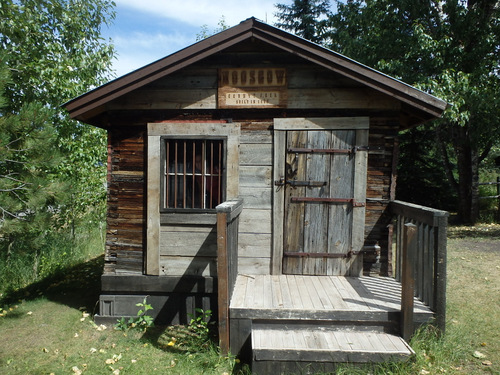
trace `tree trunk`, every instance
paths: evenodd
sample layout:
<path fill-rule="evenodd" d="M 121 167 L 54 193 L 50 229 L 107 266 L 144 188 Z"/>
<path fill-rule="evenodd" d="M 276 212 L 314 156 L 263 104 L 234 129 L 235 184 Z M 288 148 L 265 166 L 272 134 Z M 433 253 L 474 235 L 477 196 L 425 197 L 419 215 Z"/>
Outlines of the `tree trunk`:
<path fill-rule="evenodd" d="M 475 147 L 471 145 L 468 132 L 467 127 L 456 127 L 453 139 L 455 148 L 457 154 L 458 182 L 458 213 L 459 219 L 464 223 L 469 224 L 473 224 L 479 219 L 479 158 L 478 151 Z"/>

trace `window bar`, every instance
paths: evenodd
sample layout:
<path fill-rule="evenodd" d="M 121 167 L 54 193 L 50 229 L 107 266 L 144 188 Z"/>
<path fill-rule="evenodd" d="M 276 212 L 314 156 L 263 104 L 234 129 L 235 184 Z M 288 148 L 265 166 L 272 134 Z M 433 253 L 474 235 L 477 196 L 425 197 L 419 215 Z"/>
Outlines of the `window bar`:
<path fill-rule="evenodd" d="M 222 202 L 222 183 L 221 179 L 222 169 L 222 143 L 220 140 L 218 144 L 219 145 L 219 149 L 218 168 L 218 174 L 217 178 L 218 178 L 217 198 L 217 204 L 221 204 Z"/>
<path fill-rule="evenodd" d="M 184 157 L 183 164 L 183 185 L 182 183 L 183 189 L 182 195 L 183 197 L 183 207 L 181 208 L 187 208 L 186 203 L 186 194 L 187 192 L 186 181 L 187 167 L 186 169 L 187 149 L 186 140 L 184 140 L 183 151 L 183 159 Z"/>
<path fill-rule="evenodd" d="M 191 170 L 192 177 L 191 196 L 191 208 L 195 208 L 195 183 L 196 175 L 195 177 L 196 159 L 196 144 L 193 140 L 192 145 L 192 172 Z"/>
<path fill-rule="evenodd" d="M 213 178 L 214 170 L 213 166 L 214 152 L 214 142 L 210 142 L 210 169 L 209 171 L 210 175 L 209 204 L 209 208 L 214 208 L 212 207 L 213 203 Z"/>
<path fill-rule="evenodd" d="M 202 146 L 201 161 L 202 165 L 201 178 L 202 183 L 201 190 L 200 194 L 201 194 L 200 200 L 201 208 L 206 208 L 205 196 L 206 196 L 205 192 L 206 188 L 205 174 L 206 156 L 206 142 L 202 142 Z"/>
<path fill-rule="evenodd" d="M 161 208 L 165 208 L 169 207 L 168 198 L 169 200 L 169 172 L 168 167 L 170 162 L 169 160 L 170 152 L 169 154 L 170 148 L 170 142 L 166 141 L 165 140 L 166 150 L 166 158 L 164 166 L 164 198 L 163 207 Z"/>
<path fill-rule="evenodd" d="M 177 197 L 178 193 L 177 188 L 178 184 L 177 177 L 177 173 L 178 153 L 178 142 L 176 141 L 174 142 L 175 146 L 174 151 L 175 151 L 174 164 L 174 208 L 177 208 Z"/>

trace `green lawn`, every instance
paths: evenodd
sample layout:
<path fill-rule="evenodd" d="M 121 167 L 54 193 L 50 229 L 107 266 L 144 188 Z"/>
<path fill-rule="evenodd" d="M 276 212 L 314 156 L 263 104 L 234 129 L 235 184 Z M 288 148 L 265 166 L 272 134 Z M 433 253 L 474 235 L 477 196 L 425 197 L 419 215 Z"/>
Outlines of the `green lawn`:
<path fill-rule="evenodd" d="M 145 333 L 131 330 L 126 332 L 95 326 L 90 317 L 95 311 L 99 290 L 99 278 L 102 267 L 102 256 L 67 270 L 63 276 L 46 279 L 18 292 L 2 305 L 0 316 L 0 374 L 200 374 L 231 374 L 236 361 L 231 358 L 220 357 L 215 346 L 202 340 L 185 327 L 158 327 Z M 448 289 L 447 334 L 442 338 L 438 338 L 432 328 L 419 332 L 412 342 L 417 354 L 414 360 L 405 364 L 385 364 L 371 368 L 341 368 L 338 373 L 405 374 L 500 374 L 500 226 L 483 226 L 472 231 L 468 228 L 455 228 L 451 230 L 448 245 Z"/>

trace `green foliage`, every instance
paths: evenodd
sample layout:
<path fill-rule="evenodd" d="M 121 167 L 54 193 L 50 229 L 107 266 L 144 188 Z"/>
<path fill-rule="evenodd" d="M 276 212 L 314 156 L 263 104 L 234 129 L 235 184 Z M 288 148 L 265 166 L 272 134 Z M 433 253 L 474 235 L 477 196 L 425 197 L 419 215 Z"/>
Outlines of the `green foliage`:
<path fill-rule="evenodd" d="M 108 25 L 115 17 L 113 1 L 104 0 L 3 0 L 0 5 L 0 44 L 7 55 L 7 63 L 13 74 L 13 83 L 9 88 L 10 110 L 15 111 L 22 102 L 37 102 L 50 105 L 55 108 L 75 96 L 83 93 L 95 86 L 104 83 L 108 78 L 108 70 L 110 62 L 114 55 L 114 50 L 111 44 L 100 37 L 102 25 Z"/>
<path fill-rule="evenodd" d="M 106 0 L 7 0 L 0 3 L 0 44 L 3 52 L 0 58 L 1 71 L 0 84 L 5 91 L 0 112 L 0 130 L 2 155 L 0 159 L 0 187 L 2 195 L 0 199 L 3 215 L 0 219 L 0 237 L 9 243 L 9 251 L 13 249 L 12 244 L 22 242 L 23 251 L 30 249 L 34 254 L 46 245 L 47 232 L 71 227 L 74 235 L 77 220 L 91 219 L 98 222 L 103 221 L 105 209 L 106 139 L 105 132 L 69 119 L 61 107 L 62 103 L 103 83 L 110 78 L 109 67 L 114 54 L 113 45 L 101 38 L 101 29 L 114 19 L 114 2 Z"/>
<path fill-rule="evenodd" d="M 104 227 L 91 223 L 90 225 L 77 227 L 75 233 L 71 232 L 70 228 L 65 228 L 58 230 L 48 230 L 36 242 L 30 237 L 31 231 L 22 236 L 17 234 L 15 241 L 10 243 L 4 238 L 0 238 L 0 300 L 12 293 L 21 290 L 31 283 L 40 283 L 82 262 L 102 254 L 102 249 L 104 245 Z M 34 248 L 34 242 L 44 245 Z M 87 277 L 93 276 L 87 273 Z M 102 262 L 98 264 L 102 267 Z"/>
<path fill-rule="evenodd" d="M 308 40 L 318 43 L 324 42 L 326 28 L 328 23 L 327 18 L 330 14 L 330 6 L 328 0 L 294 0 L 293 5 L 279 4 L 275 5 L 278 11 L 275 15 L 279 20 L 276 24 L 276 26 L 292 32 Z"/>
<path fill-rule="evenodd" d="M 47 229 L 47 224 L 51 223 L 57 209 L 57 200 L 63 197 L 65 184 L 55 178 L 52 172 L 60 162 L 61 156 L 57 147 L 57 134 L 50 122 L 53 110 L 39 104 L 26 103 L 15 113 L 4 112 L 5 108 L 0 108 L 0 228 L 1 232 L 0 243 L 7 243 L 7 254 L 10 254 L 17 245 L 16 243 L 31 238 L 34 252 L 39 250 L 43 245 Z M 10 81 L 10 76 L 0 55 L 0 103 L 5 103 L 4 96 L 4 88 Z"/>
<path fill-rule="evenodd" d="M 145 297 L 142 303 L 137 303 L 136 306 L 140 307 L 140 308 L 135 317 L 130 317 L 129 319 L 123 318 L 119 319 L 115 325 L 115 329 L 123 331 L 127 331 L 131 329 L 135 329 L 145 331 L 149 328 L 154 327 L 154 319 L 146 313 L 154 308 L 149 304 L 147 304 L 147 297 Z"/>
<path fill-rule="evenodd" d="M 403 146 L 400 150 L 400 161 L 398 164 L 398 175 L 396 195 L 399 200 L 405 201 L 450 211 L 454 211 L 456 208 L 457 195 L 446 177 L 446 172 L 442 160 L 442 156 L 435 138 L 435 130 L 426 126 L 410 129 L 400 133 L 399 140 Z"/>
<path fill-rule="evenodd" d="M 498 88 L 500 81 L 498 70 L 500 63 L 500 34 L 499 9 L 496 1 L 482 0 L 467 2 L 457 0 L 418 2 L 413 1 L 373 0 L 369 1 L 353 0 L 346 3 L 337 2 L 338 12 L 330 18 L 330 47 L 353 58 L 437 96 L 451 104 L 441 120 L 433 122 L 434 137 L 438 146 L 419 150 L 429 156 L 437 149 L 441 154 L 435 168 L 443 170 L 449 181 L 441 186 L 443 197 L 454 194 L 457 198 L 458 212 L 464 221 L 473 222 L 478 218 L 478 201 L 479 191 L 477 185 L 480 164 L 492 148 L 500 142 L 500 101 Z M 402 159 L 402 163 L 411 163 L 419 155 L 406 153 L 410 158 Z M 453 188 L 454 192 L 447 190 L 447 186 Z M 425 175 L 422 169 L 420 175 Z"/>
<path fill-rule="evenodd" d="M 189 325 L 189 329 L 196 335 L 197 341 L 202 342 L 200 343 L 207 342 L 210 338 L 210 326 L 214 324 L 210 321 L 212 314 L 212 310 L 204 310 L 200 308 L 196 308 L 195 311 L 195 315 L 189 314 L 191 318 Z"/>
<path fill-rule="evenodd" d="M 208 25 L 205 24 L 201 26 L 201 30 L 200 31 L 196 36 L 196 41 L 200 41 L 207 38 L 212 35 L 216 34 L 229 28 L 230 26 L 227 24 L 224 16 L 221 16 L 220 20 L 218 21 L 218 25 L 211 33 L 208 28 Z"/>

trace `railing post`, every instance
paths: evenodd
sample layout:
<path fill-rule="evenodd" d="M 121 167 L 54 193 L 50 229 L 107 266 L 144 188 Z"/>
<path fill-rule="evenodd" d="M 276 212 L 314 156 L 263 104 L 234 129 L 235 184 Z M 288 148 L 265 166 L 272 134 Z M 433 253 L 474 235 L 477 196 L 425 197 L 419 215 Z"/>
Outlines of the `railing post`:
<path fill-rule="evenodd" d="M 435 250 L 437 258 L 435 262 L 436 271 L 435 276 L 435 291 L 434 295 L 435 299 L 434 301 L 436 320 L 436 324 L 443 335 L 445 333 L 446 319 L 446 286 L 447 254 L 447 216 L 442 216 L 438 218 L 438 223 L 436 243 L 437 249 Z"/>
<path fill-rule="evenodd" d="M 218 320 L 219 342 L 220 350 L 222 355 L 228 355 L 230 348 L 229 309 L 230 301 L 237 275 L 238 251 L 238 229 L 239 215 L 242 213 L 243 201 L 240 199 L 222 203 L 216 207 L 217 215 L 217 265 L 218 287 Z"/>
<path fill-rule="evenodd" d="M 403 245 L 402 254 L 402 267 L 401 282 L 402 286 L 401 307 L 401 333 L 404 340 L 409 340 L 413 334 L 414 326 L 413 312 L 414 308 L 414 286 L 415 282 L 413 272 L 413 268 L 412 259 L 415 253 L 417 226 L 413 224 L 409 223 L 404 225 Z"/>
<path fill-rule="evenodd" d="M 218 287 L 218 319 L 219 341 L 220 350 L 223 354 L 227 354 L 229 351 L 229 328 L 228 324 L 229 308 L 229 287 L 228 283 L 229 279 L 227 249 L 227 212 L 217 212 L 217 265 Z"/>
<path fill-rule="evenodd" d="M 497 210 L 498 208 L 497 217 L 497 222 L 500 222 L 500 177 L 497 177 L 497 189 L 498 205 Z"/>

